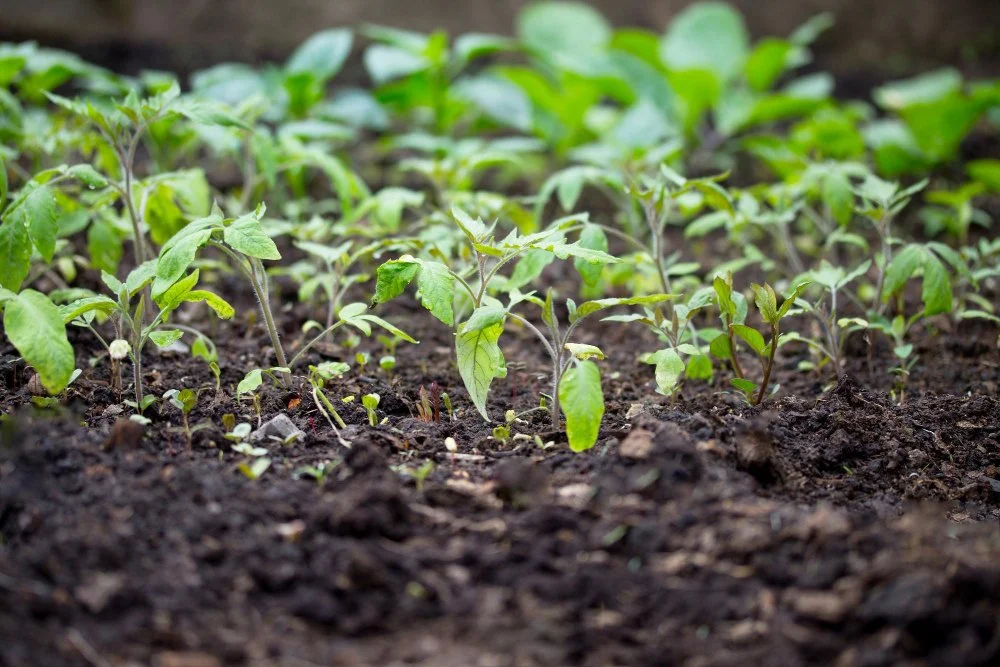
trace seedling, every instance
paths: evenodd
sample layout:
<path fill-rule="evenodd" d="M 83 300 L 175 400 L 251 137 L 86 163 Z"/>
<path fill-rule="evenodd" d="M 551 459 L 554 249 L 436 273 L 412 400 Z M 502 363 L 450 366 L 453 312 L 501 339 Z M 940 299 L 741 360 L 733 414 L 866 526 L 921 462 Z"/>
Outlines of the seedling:
<path fill-rule="evenodd" d="M 334 459 L 334 460 L 320 462 L 314 465 L 306 466 L 302 466 L 293 472 L 293 478 L 298 479 L 306 477 L 312 478 L 321 487 L 325 484 L 328 477 L 332 473 L 341 465 L 342 459 Z"/>
<path fill-rule="evenodd" d="M 380 402 L 380 396 L 376 393 L 372 393 L 362 396 L 362 404 L 367 413 L 370 426 L 375 427 L 378 422 L 378 418 L 376 410 Z"/>
<path fill-rule="evenodd" d="M 180 390 L 172 389 L 163 394 L 163 399 L 167 401 L 181 412 L 183 428 L 187 449 L 190 453 L 192 446 L 192 432 L 189 424 L 188 415 L 197 405 L 198 397 L 197 393 L 190 389 L 186 389 Z"/>
<path fill-rule="evenodd" d="M 349 365 L 341 362 L 325 362 L 315 366 L 310 366 L 308 380 L 312 388 L 312 396 L 317 408 L 327 421 L 342 446 L 350 447 L 350 443 L 341 436 L 337 427 L 346 428 L 346 424 L 323 390 L 327 382 L 339 378 L 350 369 Z"/>
<path fill-rule="evenodd" d="M 249 479 L 256 482 L 271 466 L 271 459 L 264 457 L 256 458 L 249 462 L 243 462 L 237 465 L 237 469 L 245 475 Z"/>
<path fill-rule="evenodd" d="M 435 381 L 431 386 L 429 390 L 421 384 L 418 393 L 419 399 L 416 405 L 416 409 L 420 420 L 429 423 L 440 421 L 440 403 L 442 394 L 439 386 Z"/>
<path fill-rule="evenodd" d="M 730 327 L 735 335 L 746 343 L 759 357 L 763 373 L 763 377 L 759 385 L 745 377 L 733 377 L 730 383 L 739 390 L 751 405 L 759 405 L 767 394 L 773 370 L 776 351 L 780 343 L 781 333 L 780 322 L 789 312 L 795 301 L 809 284 L 804 282 L 796 286 L 788 297 L 778 307 L 776 294 L 771 286 L 765 283 L 764 285 L 753 284 L 754 301 L 761 316 L 770 327 L 770 340 L 765 342 L 764 337 L 755 329 L 744 324 L 731 324 Z M 712 341 L 715 348 L 713 353 L 724 359 L 731 359 L 736 352 L 729 347 L 729 339 L 721 336 Z"/>

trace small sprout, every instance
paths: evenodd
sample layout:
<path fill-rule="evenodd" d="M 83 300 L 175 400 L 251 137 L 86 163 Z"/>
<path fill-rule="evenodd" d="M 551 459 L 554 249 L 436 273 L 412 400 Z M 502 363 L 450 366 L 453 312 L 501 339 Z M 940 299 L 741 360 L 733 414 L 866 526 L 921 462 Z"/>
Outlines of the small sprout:
<path fill-rule="evenodd" d="M 222 416 L 222 424 L 224 429 L 228 432 L 233 431 L 236 424 L 236 418 L 234 414 L 230 413 L 227 413 Z"/>
<path fill-rule="evenodd" d="M 429 390 L 422 385 L 419 389 L 419 400 L 416 405 L 416 409 L 420 420 L 429 423 L 440 421 L 440 410 L 439 399 L 442 397 L 439 385 L 433 382 Z"/>
<path fill-rule="evenodd" d="M 228 440 L 239 443 L 245 441 L 250 435 L 252 428 L 250 424 L 246 423 L 240 423 L 232 428 L 229 432 L 226 433 L 224 437 Z"/>
<path fill-rule="evenodd" d="M 362 404 L 368 414 L 369 424 L 373 427 L 377 425 L 378 421 L 376 410 L 380 402 L 380 396 L 376 393 L 370 393 L 362 397 Z"/>
<path fill-rule="evenodd" d="M 380 358 L 379 363 L 380 368 L 384 371 L 391 376 L 392 371 L 396 368 L 396 360 L 395 356 L 389 355 L 385 355 Z"/>
<path fill-rule="evenodd" d="M 257 447 L 249 444 L 245 442 L 241 442 L 232 446 L 233 451 L 242 454 L 253 457 L 259 457 L 266 456 L 268 452 L 267 448 Z"/>
<path fill-rule="evenodd" d="M 366 352 L 359 352 L 355 354 L 355 361 L 362 371 L 363 372 L 370 361 L 370 354 Z"/>
<path fill-rule="evenodd" d="M 182 415 L 183 427 L 188 452 L 192 450 L 192 440 L 188 417 L 189 413 L 196 407 L 198 398 L 197 393 L 190 389 L 179 390 L 173 389 L 164 393 L 163 398 L 180 411 Z"/>
<path fill-rule="evenodd" d="M 309 477 L 315 480 L 321 486 L 324 484 L 329 474 L 339 466 L 343 462 L 339 459 L 321 462 L 313 466 L 303 466 L 297 469 L 293 473 L 293 478 L 298 479 L 305 477 Z"/>
<path fill-rule="evenodd" d="M 254 481 L 258 480 L 271 466 L 271 460 L 268 458 L 257 458 L 249 463 L 241 463 L 236 467 L 248 478 Z"/>
<path fill-rule="evenodd" d="M 433 461 L 427 460 L 418 468 L 403 468 L 402 473 L 414 479 L 417 492 L 422 494 L 425 481 L 434 470 L 435 466 Z"/>
<path fill-rule="evenodd" d="M 457 452 L 458 448 L 457 441 L 452 437 L 450 436 L 445 439 L 444 443 L 445 447 L 448 452 L 453 453 Z"/>
<path fill-rule="evenodd" d="M 496 440 L 505 445 L 511 440 L 511 430 L 508 424 L 502 424 L 493 428 L 492 433 L 492 437 Z"/>
<path fill-rule="evenodd" d="M 454 409 L 449 394 L 445 393 L 441 393 L 441 400 L 444 405 L 450 421 L 454 421 L 455 417 L 454 413 Z"/>

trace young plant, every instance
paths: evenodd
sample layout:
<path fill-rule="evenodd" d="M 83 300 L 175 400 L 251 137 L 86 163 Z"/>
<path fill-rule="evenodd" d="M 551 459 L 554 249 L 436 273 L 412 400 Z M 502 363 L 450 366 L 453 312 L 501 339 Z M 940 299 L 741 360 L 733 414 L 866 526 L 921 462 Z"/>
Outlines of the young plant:
<path fill-rule="evenodd" d="M 159 309 L 153 317 L 147 320 L 145 290 L 154 280 L 157 265 L 152 260 L 135 268 L 122 283 L 106 272 L 102 274 L 102 280 L 115 298 L 99 295 L 81 299 L 60 308 L 64 322 L 90 329 L 112 356 L 110 347 L 94 326 L 94 314 L 100 314 L 110 318 L 115 332 L 114 340 L 124 340 L 129 346 L 128 352 L 133 364 L 134 401 L 133 406 L 140 414 L 156 397 L 144 395 L 142 375 L 142 356 L 145 345 L 149 340 L 162 349 L 180 340 L 184 332 L 178 328 L 169 328 L 169 316 L 183 304 L 191 302 L 207 304 L 220 318 L 230 319 L 236 313 L 231 305 L 214 293 L 196 288 L 199 278 L 197 269 L 186 276 L 182 275 L 162 289 L 153 300 Z M 123 346 L 119 344 L 118 354 Z"/>
<path fill-rule="evenodd" d="M 367 414 L 370 426 L 375 427 L 378 423 L 377 408 L 380 402 L 380 396 L 376 393 L 371 393 L 363 396 L 362 399 L 362 404 Z"/>
<path fill-rule="evenodd" d="M 781 342 L 781 320 L 786 317 L 795 301 L 809 283 L 802 283 L 794 287 L 790 295 L 778 307 L 776 294 L 771 286 L 765 283 L 764 285 L 753 284 L 754 301 L 761 316 L 770 329 L 770 341 L 765 341 L 764 336 L 756 329 L 743 324 L 730 324 L 728 328 L 754 351 L 760 359 L 763 375 L 760 385 L 745 377 L 735 377 L 731 379 L 731 384 L 742 392 L 748 402 L 755 406 L 760 404 L 767 395 L 773 371 L 776 351 Z M 731 361 L 736 355 L 728 336 L 720 336 L 713 340 L 713 354 L 723 359 Z"/>
<path fill-rule="evenodd" d="M 337 427 L 346 428 L 346 424 L 332 403 L 323 391 L 326 383 L 339 378 L 350 369 L 349 365 L 342 362 L 324 362 L 316 366 L 309 366 L 308 381 L 312 388 L 312 397 L 317 408 L 327 421 L 341 445 L 349 448 L 351 443 L 342 437 Z"/>
<path fill-rule="evenodd" d="M 192 431 L 189 424 L 188 415 L 197 405 L 198 397 L 197 393 L 190 389 L 179 390 L 173 389 L 164 393 L 163 399 L 167 401 L 181 412 L 183 431 L 188 452 L 192 450 Z"/>
<path fill-rule="evenodd" d="M 568 387 L 561 387 L 562 379 L 578 354 L 581 361 L 604 354 L 586 347 L 573 347 L 571 336 L 583 319 L 607 307 L 657 302 L 669 298 L 664 295 L 626 299 L 609 299 L 586 302 L 577 307 L 569 301 L 570 324 L 562 331 L 554 313 L 551 295 L 544 301 L 530 294 L 522 294 L 515 286 L 518 282 L 498 274 L 501 269 L 516 259 L 522 258 L 513 272 L 531 280 L 554 258 L 573 258 L 596 264 L 621 261 L 607 253 L 565 241 L 565 230 L 579 222 L 579 216 L 558 221 L 544 231 L 526 235 L 512 232 L 502 240 L 497 240 L 492 227 L 456 208 L 451 211 L 469 245 L 474 262 L 470 277 L 463 268 L 453 269 L 442 262 L 407 256 L 385 263 L 378 268 L 374 303 L 383 303 L 399 295 L 416 278 L 423 306 L 455 331 L 458 368 L 471 400 L 485 420 L 489 420 L 486 403 L 492 380 L 507 375 L 503 355 L 497 342 L 509 317 L 519 321 L 541 340 L 552 362 L 552 402 L 551 415 L 554 429 L 560 426 L 560 391 L 587 393 L 587 401 L 574 401 L 566 405 L 567 417 L 572 423 L 572 448 L 585 449 L 593 445 L 598 432 L 593 427 L 577 428 L 578 420 L 589 421 L 596 415 L 599 426 L 601 413 L 576 411 L 576 405 L 595 405 L 594 388 L 600 394 L 600 373 L 591 361 L 575 372 Z M 512 309 L 526 301 L 539 306 L 549 331 L 548 336 Z M 506 307 L 490 291 L 507 288 L 509 301 Z"/>
<path fill-rule="evenodd" d="M 3 309 L 3 327 L 6 337 L 28 364 L 34 368 L 45 391 L 54 396 L 61 393 L 72 380 L 75 368 L 75 353 L 68 340 L 64 321 L 60 309 L 43 294 L 29 288 L 17 294 L 0 287 L 0 305 Z"/>

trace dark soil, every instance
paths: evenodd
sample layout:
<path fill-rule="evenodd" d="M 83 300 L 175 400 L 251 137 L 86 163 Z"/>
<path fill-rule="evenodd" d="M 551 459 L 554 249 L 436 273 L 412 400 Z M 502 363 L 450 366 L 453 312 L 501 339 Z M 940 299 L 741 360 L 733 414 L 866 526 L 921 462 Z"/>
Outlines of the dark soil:
<path fill-rule="evenodd" d="M 342 408 L 352 449 L 342 448 L 304 390 L 264 390 L 263 416 L 286 412 L 307 436 L 295 445 L 268 444 L 273 466 L 254 482 L 236 468 L 248 458 L 231 450 L 220 425 L 224 412 L 256 423 L 253 406 L 219 394 L 204 363 L 181 357 L 154 358 L 147 364 L 149 391 L 205 385 L 191 424 L 213 424 L 196 432 L 188 454 L 177 413 L 167 406 L 143 432 L 123 422 L 102 361 L 73 385 L 69 407 L 58 413 L 30 408 L 26 371 L 6 352 L 0 395 L 14 416 L 4 422 L 0 458 L 0 666 L 426 665 L 463 667 L 475 665 L 992 665 L 1000 662 L 1000 369 L 995 328 L 967 327 L 918 339 L 919 364 L 902 405 L 889 397 L 888 351 L 877 349 L 871 378 L 864 343 L 849 346 L 848 375 L 842 380 L 794 372 L 800 352 L 782 350 L 779 394 L 760 409 L 748 408 L 727 391 L 723 372 L 713 384 L 692 383 L 672 400 L 653 393 L 652 369 L 634 362 L 637 349 L 655 349 L 655 341 L 631 329 L 597 329 L 592 334 L 612 356 L 604 364 L 608 409 L 597 447 L 575 455 L 537 411 L 513 428 L 532 437 L 500 443 L 469 405 L 450 359 L 448 333 L 402 303 L 390 315 L 423 344 L 398 348 L 399 369 L 391 379 L 373 365 L 329 388 L 331 398 L 377 391 L 387 423 L 371 428 L 357 401 Z M 496 415 L 537 406 L 546 367 L 527 334 L 513 331 L 503 339 L 511 374 L 495 386 L 490 410 Z M 248 367 L 270 365 L 263 330 L 245 320 L 218 329 L 224 392 L 230 392 Z M 419 387 L 434 384 L 454 397 L 456 418 L 428 424 L 415 416 Z M 331 461 L 324 483 L 295 475 L 298 468 Z M 331 345 L 320 351 L 332 359 L 355 354 Z M 427 460 L 436 466 L 419 485 L 414 474 Z M 446 451 L 446 437 L 455 438 L 458 452 Z M 288 330 L 290 348 L 301 337 Z M 97 350 L 81 336 L 81 349 Z"/>

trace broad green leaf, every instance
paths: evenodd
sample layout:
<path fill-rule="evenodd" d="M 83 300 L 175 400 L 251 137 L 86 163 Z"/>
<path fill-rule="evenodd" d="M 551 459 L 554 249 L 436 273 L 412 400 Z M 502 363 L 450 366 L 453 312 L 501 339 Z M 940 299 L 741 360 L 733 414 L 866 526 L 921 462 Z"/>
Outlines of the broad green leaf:
<path fill-rule="evenodd" d="M 719 275 L 713 278 L 713 288 L 716 295 L 719 308 L 722 313 L 731 317 L 735 315 L 736 307 L 732 298 L 732 289 L 728 281 Z"/>
<path fill-rule="evenodd" d="M 603 51 L 611 38 L 612 30 L 605 18 L 593 7 L 583 2 L 549 1 L 530 5 L 520 13 L 517 19 L 517 34 L 523 43 L 542 57 L 553 55 L 571 57 L 575 55 L 589 56 Z"/>
<path fill-rule="evenodd" d="M 600 370 L 594 362 L 588 361 L 576 362 L 563 376 L 559 385 L 559 399 L 562 410 L 566 418 L 566 432 L 570 447 L 575 453 L 587 450 L 596 444 L 605 408 L 601 382 Z"/>
<path fill-rule="evenodd" d="M 670 70 L 706 70 L 712 72 L 722 81 L 728 81 L 740 73 L 748 56 L 749 48 L 749 37 L 742 18 L 735 9 L 721 2 L 699 2 L 691 5 L 673 19 L 661 43 L 660 54 L 663 62 Z"/>
<path fill-rule="evenodd" d="M 325 30 L 314 34 L 298 47 L 286 63 L 285 70 L 292 74 L 307 73 L 311 74 L 321 81 L 325 81 L 336 75 L 341 69 L 351 51 L 353 36 L 350 29 L 341 28 Z"/>
<path fill-rule="evenodd" d="M 229 246 L 245 255 L 265 260 L 280 260 L 281 256 L 274 242 L 263 230 L 256 214 L 249 214 L 241 217 L 225 228 L 223 234 L 223 239 Z"/>
<path fill-rule="evenodd" d="M 701 354 L 697 354 L 692 356 L 688 359 L 685 371 L 685 377 L 694 380 L 711 380 L 713 376 L 713 369 L 711 360 L 707 355 Z"/>
<path fill-rule="evenodd" d="M 402 294 L 410 283 L 417 275 L 421 268 L 419 263 L 411 258 L 387 261 L 378 267 L 376 275 L 376 287 L 373 303 L 377 304 L 384 303 Z"/>
<path fill-rule="evenodd" d="M 34 188 L 24 196 L 17 199 L 5 212 L 4 218 L 5 224 L 18 224 L 26 229 L 31 242 L 46 262 L 51 262 L 55 249 L 55 245 L 58 233 L 58 208 L 56 202 L 56 194 L 49 186 L 41 185 Z"/>
<path fill-rule="evenodd" d="M 887 302 L 891 296 L 901 290 L 905 284 L 924 264 L 925 252 L 923 248 L 915 243 L 905 247 L 895 255 L 886 270 L 881 298 Z"/>
<path fill-rule="evenodd" d="M 128 291 L 129 295 L 133 295 L 146 286 L 147 283 L 154 278 L 157 267 L 157 260 L 148 260 L 131 271 L 126 278 L 124 286 Z M 116 295 L 120 287 L 120 282 L 118 289 L 112 288 Z M 109 281 L 105 281 L 107 285 Z"/>
<path fill-rule="evenodd" d="M 0 227 L 0 278 L 0 286 L 16 292 L 27 277 L 30 270 L 30 261 L 32 250 L 31 242 L 27 230 L 21 222 L 16 220 L 5 220 Z"/>
<path fill-rule="evenodd" d="M 471 400 L 485 420 L 489 421 L 486 403 L 490 386 L 494 378 L 505 376 L 504 358 L 497 342 L 503 330 L 502 323 L 485 329 L 457 334 L 456 340 L 456 355 L 460 373 Z"/>
<path fill-rule="evenodd" d="M 962 76 L 958 71 L 950 68 L 944 68 L 901 81 L 892 82 L 874 90 L 872 94 L 873 99 L 883 108 L 897 110 L 913 105 L 935 102 L 961 89 L 962 83 Z"/>
<path fill-rule="evenodd" d="M 237 385 L 237 397 L 254 392 L 263 384 L 263 378 L 261 369 L 251 369 Z"/>
<path fill-rule="evenodd" d="M 366 70 L 375 84 L 380 85 L 401 77 L 425 70 L 429 67 L 430 63 L 427 59 L 403 49 L 382 44 L 373 44 L 366 49 L 363 58 Z"/>
<path fill-rule="evenodd" d="M 485 329 L 503 323 L 506 317 L 507 313 L 506 309 L 502 306 L 498 305 L 485 305 L 476 309 L 464 324 L 463 329 L 464 332 L 470 332 Z"/>
<path fill-rule="evenodd" d="M 367 314 L 361 316 L 356 319 L 375 324 L 392 334 L 407 342 L 415 344 L 420 343 L 403 331 L 394 325 L 374 315 Z"/>
<path fill-rule="evenodd" d="M 94 296 L 74 301 L 60 308 L 64 323 L 68 323 L 77 318 L 87 313 L 97 311 L 107 314 L 114 312 L 117 308 L 117 302 L 105 296 Z"/>
<path fill-rule="evenodd" d="M 183 332 L 178 330 L 162 330 L 158 331 L 150 332 L 149 338 L 157 347 L 162 348 L 167 347 L 177 341 L 183 336 Z"/>
<path fill-rule="evenodd" d="M 1000 191 L 1000 160 L 996 159 L 982 159 L 969 162 L 966 166 L 966 170 L 970 177 L 983 184 L 991 191 L 996 193 Z"/>
<path fill-rule="evenodd" d="M 778 309 L 777 316 L 779 320 L 786 315 L 798 297 L 805 291 L 811 283 L 807 280 L 796 285 L 785 299 Z"/>
<path fill-rule="evenodd" d="M 506 80 L 489 74 L 461 79 L 453 87 L 455 94 L 467 100 L 477 107 L 483 114 L 499 124 L 525 132 L 531 131 L 533 123 L 533 110 L 530 101 L 521 88 Z"/>
<path fill-rule="evenodd" d="M 605 252 L 584 247 L 578 242 L 569 244 L 561 242 L 548 242 L 542 240 L 528 244 L 527 247 L 551 252 L 558 258 L 563 260 L 572 257 L 586 262 L 598 264 L 610 264 L 619 263 L 624 261 Z"/>
<path fill-rule="evenodd" d="M 37 372 L 44 388 L 51 394 L 58 394 L 68 385 L 75 369 L 75 358 L 73 349 L 68 340 L 62 315 L 57 307 L 42 293 L 30 289 L 22 292 L 15 298 L 6 303 L 3 320 L 6 336 L 19 353 Z"/>
<path fill-rule="evenodd" d="M 152 287 L 152 294 L 155 299 L 161 295 L 183 275 L 194 261 L 198 252 L 210 239 L 213 230 L 205 229 L 195 233 L 185 234 L 178 239 L 179 235 L 172 238 L 178 240 L 170 245 L 164 247 L 156 267 L 156 275 Z"/>
<path fill-rule="evenodd" d="M 452 215 L 456 222 L 471 242 L 476 243 L 480 242 L 487 233 L 487 229 L 484 223 L 479 219 L 473 219 L 464 211 L 456 206 L 451 208 Z"/>
<path fill-rule="evenodd" d="M 747 81 L 752 89 L 758 92 L 763 92 L 769 89 L 794 60 L 794 56 L 800 50 L 795 45 L 785 40 L 774 38 L 765 38 L 756 44 L 747 61 L 745 67 Z"/>
<path fill-rule="evenodd" d="M 515 265 L 514 269 L 505 284 L 507 289 L 519 289 L 530 284 L 540 276 L 545 268 L 554 261 L 555 257 L 552 253 L 542 250 L 527 250 L 520 258 Z"/>
<path fill-rule="evenodd" d="M 578 242 L 581 247 L 606 253 L 609 251 L 609 247 L 607 237 L 603 229 L 596 225 L 587 224 L 580 233 Z M 589 262 L 581 258 L 574 258 L 574 265 L 586 286 L 596 286 L 600 281 L 603 270 L 602 265 Z"/>
<path fill-rule="evenodd" d="M 76 178 L 91 189 L 100 189 L 106 187 L 108 183 L 107 179 L 89 164 L 80 164 L 70 167 L 66 172 Z"/>
<path fill-rule="evenodd" d="M 424 260 L 420 266 L 420 271 L 417 279 L 422 305 L 443 323 L 449 326 L 454 326 L 454 295 L 456 280 L 445 265 L 436 261 Z"/>
<path fill-rule="evenodd" d="M 159 306 L 172 309 L 177 307 L 181 302 L 182 297 L 193 289 L 199 280 L 199 270 L 195 269 L 194 271 L 176 282 L 161 294 L 154 299 Z"/>
<path fill-rule="evenodd" d="M 753 328 L 742 324 L 734 324 L 732 327 L 733 332 L 748 344 L 754 352 L 761 356 L 766 352 L 767 345 L 763 336 L 760 332 Z"/>
<path fill-rule="evenodd" d="M 658 393 L 669 396 L 677 389 L 679 381 L 685 370 L 685 365 L 683 360 L 675 349 L 668 348 L 659 350 L 646 358 L 646 363 L 655 364 L 655 376 Z"/>
<path fill-rule="evenodd" d="M 710 353 L 717 358 L 727 360 L 731 358 L 732 354 L 732 350 L 727 333 L 722 333 L 712 339 L 712 340 L 709 346 Z"/>
<path fill-rule="evenodd" d="M 845 174 L 839 170 L 832 169 L 823 179 L 822 199 L 836 221 L 843 226 L 848 224 L 853 216 L 854 208 L 854 197 L 850 182 Z"/>

